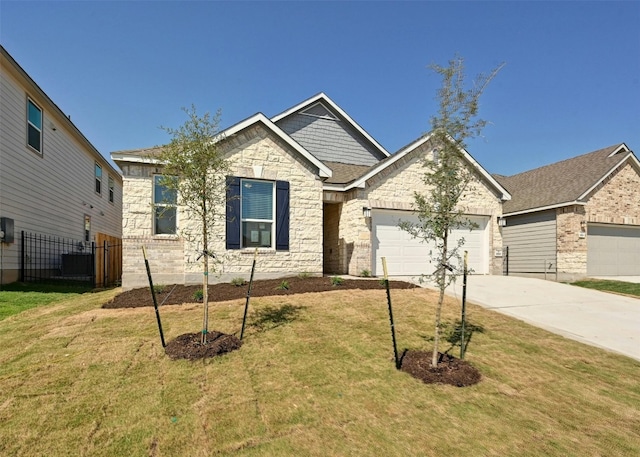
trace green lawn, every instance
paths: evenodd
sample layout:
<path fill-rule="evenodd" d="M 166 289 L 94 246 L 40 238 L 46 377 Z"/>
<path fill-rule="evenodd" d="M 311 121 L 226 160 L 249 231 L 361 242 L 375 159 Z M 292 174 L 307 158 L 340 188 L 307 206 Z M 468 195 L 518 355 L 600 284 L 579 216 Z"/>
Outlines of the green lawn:
<path fill-rule="evenodd" d="M 89 290 L 88 286 L 81 285 L 28 283 L 11 283 L 13 284 L 3 285 L 0 291 L 0 320 L 21 312 L 25 310 L 33 308 L 76 296 Z"/>
<path fill-rule="evenodd" d="M 571 284 L 578 286 L 608 292 L 612 292 L 640 297 L 640 284 L 620 281 L 609 280 L 589 279 L 590 280 L 578 281 Z"/>
<path fill-rule="evenodd" d="M 424 384 L 394 368 L 385 291 L 334 291 L 325 293 L 253 298 L 243 345 L 239 350 L 218 358 L 195 362 L 168 360 L 161 348 L 153 308 L 105 310 L 99 307 L 117 291 L 85 294 L 23 312 L 0 321 L 0 456 L 211 456 L 372 456 L 640 456 L 640 362 L 572 341 L 479 307 L 469 305 L 470 328 L 474 329 L 466 359 L 481 370 L 483 381 L 467 388 Z M 430 289 L 392 291 L 399 348 L 429 348 L 435 295 Z M 201 305 L 191 304 L 160 308 L 167 340 L 200 327 Z M 211 329 L 238 334 L 241 328 L 244 299 L 210 306 Z M 448 298 L 443 317 L 450 324 L 458 318 L 459 304 Z"/>

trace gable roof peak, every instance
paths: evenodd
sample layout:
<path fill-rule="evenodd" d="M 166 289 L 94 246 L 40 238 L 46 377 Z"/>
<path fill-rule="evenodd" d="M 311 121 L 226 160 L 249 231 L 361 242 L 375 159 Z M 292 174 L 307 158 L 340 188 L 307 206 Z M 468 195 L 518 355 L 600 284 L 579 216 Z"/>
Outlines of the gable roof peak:
<path fill-rule="evenodd" d="M 628 152 L 632 152 L 626 145 L 625 143 L 621 143 L 609 156 L 610 157 L 623 152 L 628 153 Z"/>
<path fill-rule="evenodd" d="M 377 150 L 385 157 L 392 155 L 368 133 L 328 96 L 323 92 L 319 93 L 276 115 L 271 118 L 272 123 L 277 123 L 283 119 L 296 113 L 308 114 L 301 112 L 307 111 L 319 103 L 331 114 L 337 118 L 343 120 L 349 124 Z"/>

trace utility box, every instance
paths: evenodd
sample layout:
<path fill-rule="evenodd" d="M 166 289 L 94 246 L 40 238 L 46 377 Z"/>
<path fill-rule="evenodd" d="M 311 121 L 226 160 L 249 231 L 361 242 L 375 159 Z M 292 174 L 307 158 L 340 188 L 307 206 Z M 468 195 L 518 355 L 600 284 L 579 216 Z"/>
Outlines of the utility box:
<path fill-rule="evenodd" d="M 0 230 L 3 234 L 1 241 L 3 243 L 14 243 L 14 220 L 10 218 L 0 217 Z"/>

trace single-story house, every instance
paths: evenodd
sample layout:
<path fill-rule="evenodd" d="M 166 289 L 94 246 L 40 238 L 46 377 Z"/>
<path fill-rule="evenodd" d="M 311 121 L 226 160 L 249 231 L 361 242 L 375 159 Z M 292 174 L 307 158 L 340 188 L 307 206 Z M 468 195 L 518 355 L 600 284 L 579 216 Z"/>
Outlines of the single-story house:
<path fill-rule="evenodd" d="M 429 135 L 422 136 L 392 155 L 325 94 L 321 93 L 271 118 L 259 113 L 225 129 L 220 145 L 232 165 L 232 174 L 227 177 L 229 200 L 220 204 L 219 211 L 227 216 L 219 222 L 213 250 L 221 261 L 211 279 L 225 281 L 238 276 L 248 277 L 256 247 L 258 252 L 256 277 L 274 277 L 303 272 L 318 274 L 382 275 L 381 258 L 386 256 L 390 275 L 418 275 L 436 270 L 429 262 L 430 246 L 421 243 L 398 228 L 398 220 L 413 220 L 412 205 L 415 191 L 425 192 L 422 161 L 431 155 L 436 147 Z M 181 236 L 181 231 L 190 224 L 180 207 L 176 213 L 157 211 L 162 205 L 160 180 L 163 165 L 153 158 L 157 148 L 112 152 L 111 157 L 123 171 L 123 288 L 143 286 L 147 282 L 141 246 L 146 246 L 156 283 L 196 283 L 201 281 L 200 263 L 195 262 L 199 248 L 197 240 Z M 503 202 L 511 196 L 500 183 L 477 163 L 467 151 L 462 151 L 465 162 L 476 178 L 460 204 L 463 212 L 479 226 L 473 231 L 456 231 L 452 238 L 465 237 L 471 266 L 477 274 L 502 273 L 501 236 L 498 224 Z"/>
<path fill-rule="evenodd" d="M 622 143 L 509 177 L 495 176 L 512 195 L 512 199 L 503 203 L 502 244 L 508 250 L 510 274 L 529 275 L 548 274 L 550 279 L 571 280 L 588 276 L 629 275 L 640 275 L 640 164 L 636 156 Z"/>

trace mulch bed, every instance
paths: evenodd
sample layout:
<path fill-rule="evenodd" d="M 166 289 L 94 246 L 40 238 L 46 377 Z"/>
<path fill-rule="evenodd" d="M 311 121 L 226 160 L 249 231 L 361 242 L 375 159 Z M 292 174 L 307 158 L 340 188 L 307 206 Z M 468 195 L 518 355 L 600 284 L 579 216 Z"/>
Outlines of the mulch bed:
<path fill-rule="evenodd" d="M 385 289 L 378 279 L 344 279 L 341 285 L 332 285 L 331 277 L 309 277 L 303 278 L 295 276 L 285 278 L 264 280 L 254 280 L 251 292 L 251 297 L 258 297 L 280 295 L 287 295 L 314 292 L 321 292 L 351 289 Z M 169 305 L 177 305 L 198 302 L 194 297 L 197 291 L 203 290 L 200 285 L 165 285 L 161 293 L 156 293 L 158 304 Z M 101 307 L 105 308 L 128 308 L 153 306 L 152 298 L 148 287 L 123 292 Z M 236 286 L 230 283 L 209 284 L 208 292 L 209 302 L 219 302 L 238 299 L 246 297 L 248 285 Z M 411 289 L 419 286 L 403 281 L 389 281 L 391 289 Z M 288 289 L 279 288 L 284 282 L 288 282 Z"/>
<path fill-rule="evenodd" d="M 440 354 L 439 362 L 436 368 L 431 367 L 432 352 L 406 350 L 402 356 L 400 369 L 428 384 L 446 384 L 461 387 L 477 384 L 481 379 L 481 373 L 467 362 L 446 354 Z M 372 289 L 384 290 L 384 285 L 375 279 L 344 279 L 340 285 L 333 285 L 330 277 L 304 277 L 293 276 L 285 278 L 253 281 L 251 296 L 258 297 L 355 289 L 367 290 Z M 236 336 L 212 331 L 208 335 L 207 345 L 201 345 L 201 333 L 190 333 L 181 335 L 167 344 L 165 351 L 172 360 L 181 359 L 194 360 L 218 356 L 240 348 L 243 343 Z M 202 289 L 200 285 L 171 285 L 162 287 L 163 291 L 155 294 L 159 304 L 168 305 L 178 305 L 197 302 L 193 295 Z M 126 291 L 120 294 L 111 301 L 103 305 L 103 308 L 130 308 L 154 306 L 148 287 Z M 210 302 L 219 302 L 246 298 L 248 284 L 237 286 L 230 283 L 210 284 L 208 291 Z M 389 281 L 390 289 L 412 289 L 419 286 L 405 281 Z M 288 289 L 281 288 L 283 281 L 287 283 Z"/>
<path fill-rule="evenodd" d="M 194 360 L 217 356 L 241 348 L 242 342 L 236 336 L 213 331 L 207 334 L 207 344 L 201 344 L 201 333 L 190 333 L 181 335 L 167 344 L 165 348 L 165 352 L 172 360 L 181 359 Z"/>
<path fill-rule="evenodd" d="M 439 361 L 437 367 L 431 366 L 433 352 L 408 350 L 403 354 L 400 369 L 428 384 L 446 384 L 461 387 L 469 386 L 478 383 L 481 379 L 481 374 L 477 369 L 465 361 L 454 357 L 448 354 L 439 353 Z"/>

